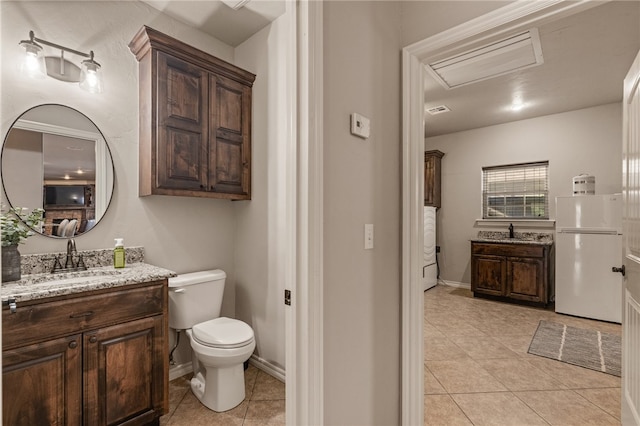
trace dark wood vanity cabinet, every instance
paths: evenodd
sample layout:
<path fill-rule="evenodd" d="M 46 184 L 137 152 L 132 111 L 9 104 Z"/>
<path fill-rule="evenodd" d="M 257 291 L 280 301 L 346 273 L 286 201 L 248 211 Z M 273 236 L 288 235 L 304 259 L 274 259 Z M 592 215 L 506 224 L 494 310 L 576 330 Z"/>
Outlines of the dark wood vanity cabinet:
<path fill-rule="evenodd" d="M 149 283 L 62 297 L 19 303 L 15 314 L 3 307 L 3 425 L 144 425 L 159 424 L 159 417 L 168 411 L 168 397 L 167 284 L 164 280 Z"/>
<path fill-rule="evenodd" d="M 471 289 L 475 296 L 486 296 L 507 301 L 513 301 L 542 306 L 546 306 L 553 295 L 554 284 L 553 259 L 553 245 L 548 245 L 516 243 L 471 242 Z"/>
<path fill-rule="evenodd" d="M 235 199 L 251 199 L 251 121 L 252 87 L 255 75 L 150 28 L 145 26 L 136 35 L 129 46 L 139 62 L 140 144 L 139 196 L 156 194 Z"/>
<path fill-rule="evenodd" d="M 439 208 L 441 207 L 441 160 L 444 155 L 441 151 L 435 150 L 430 151 L 426 151 L 424 158 L 424 205 Z"/>

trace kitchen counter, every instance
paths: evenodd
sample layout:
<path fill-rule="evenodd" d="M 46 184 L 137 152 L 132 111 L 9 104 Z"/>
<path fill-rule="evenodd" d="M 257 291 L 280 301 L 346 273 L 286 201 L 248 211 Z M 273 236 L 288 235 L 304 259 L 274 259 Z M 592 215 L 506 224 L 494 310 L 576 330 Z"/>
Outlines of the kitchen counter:
<path fill-rule="evenodd" d="M 475 242 L 510 244 L 523 244 L 546 245 L 553 245 L 554 241 L 553 238 L 553 234 L 548 233 L 526 232 L 514 232 L 514 238 L 509 238 L 509 232 L 493 231 L 479 231 L 478 236 L 470 241 Z"/>
<path fill-rule="evenodd" d="M 127 264 L 125 268 L 116 269 L 111 266 L 94 267 L 84 271 L 69 272 L 53 274 L 49 273 L 39 273 L 23 275 L 21 280 L 3 283 L 0 292 L 2 303 L 6 302 L 10 297 L 15 299 L 17 303 L 44 298 L 74 294 L 88 291 L 125 286 L 169 278 L 177 275 L 175 272 L 148 264 L 140 262 L 139 263 Z"/>

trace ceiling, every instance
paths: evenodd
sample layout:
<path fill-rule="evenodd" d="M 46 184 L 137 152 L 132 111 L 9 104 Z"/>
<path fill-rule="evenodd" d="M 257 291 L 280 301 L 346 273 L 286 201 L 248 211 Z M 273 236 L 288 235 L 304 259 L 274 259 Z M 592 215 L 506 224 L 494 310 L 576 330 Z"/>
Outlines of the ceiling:
<path fill-rule="evenodd" d="M 448 90 L 427 72 L 424 73 L 425 91 L 425 110 L 443 105 L 452 111 L 434 115 L 425 112 L 425 136 L 434 136 L 524 119 L 622 101 L 622 81 L 640 47 L 640 1 L 611 1 L 572 15 L 538 26 L 543 59 L 543 64 Z M 442 59 L 441 53 L 437 56 L 424 59 L 423 64 Z M 516 111 L 512 108 L 514 101 L 520 103 L 520 109 Z M 456 46 L 452 46 L 447 52 L 455 52 Z M 466 40 L 464 45 L 469 45 L 470 41 Z"/>
<path fill-rule="evenodd" d="M 497 77 L 447 90 L 425 71 L 425 109 L 444 105 L 452 111 L 432 116 L 425 112 L 425 136 L 433 136 L 622 101 L 622 81 L 640 47 L 640 1 L 608 1 L 573 15 L 537 26 L 544 64 Z M 236 11 L 230 6 L 242 0 L 141 0 L 149 5 L 234 47 L 243 42 L 283 13 L 285 8 L 285 0 L 252 0 Z M 424 58 L 425 63 L 442 58 L 443 52 L 462 51 L 458 46 L 453 45 L 448 49 L 440 49 L 437 56 Z M 522 108 L 515 112 L 511 106 L 516 97 Z M 404 24 L 418 25 L 418 20 L 403 20 Z M 467 46 L 474 44 L 472 39 L 461 43 Z"/>
<path fill-rule="evenodd" d="M 188 25 L 212 36 L 233 47 L 237 46 L 284 13 L 285 9 L 285 0 L 209 0 L 205 1 L 199 0 L 141 0 L 146 4 Z M 243 5 L 238 9 L 231 8 L 237 4 Z"/>

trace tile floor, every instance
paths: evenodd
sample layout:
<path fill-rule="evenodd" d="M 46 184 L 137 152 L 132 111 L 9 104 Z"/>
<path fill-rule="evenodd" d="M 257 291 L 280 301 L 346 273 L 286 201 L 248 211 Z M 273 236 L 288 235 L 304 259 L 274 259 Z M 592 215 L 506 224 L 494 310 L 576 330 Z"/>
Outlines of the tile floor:
<path fill-rule="evenodd" d="M 425 301 L 424 336 L 425 350 L 425 425 L 434 426 L 459 425 L 565 425 L 620 425 L 620 378 L 606 374 L 529 354 L 527 349 L 540 319 L 620 334 L 620 325 L 556 314 L 552 311 L 474 298 L 468 290 L 439 285 L 424 293 Z"/>
<path fill-rule="evenodd" d="M 221 413 L 217 413 L 206 408 L 198 401 L 191 391 L 189 382 L 191 374 L 181 377 L 170 382 L 169 390 L 170 408 L 169 413 L 162 417 L 160 422 L 161 426 L 268 426 L 285 426 L 285 385 L 277 379 L 250 365 L 245 372 L 245 386 L 246 398 L 240 405 L 231 410 Z"/>
<path fill-rule="evenodd" d="M 565 323 L 569 325 L 621 334 L 619 325 L 556 314 L 552 311 L 473 298 L 470 291 L 439 285 L 425 293 L 424 341 L 425 345 L 425 426 L 465 425 L 498 425 L 511 426 L 540 425 L 587 426 L 620 425 L 620 379 L 614 376 L 528 354 L 527 349 L 540 319 Z M 161 418 L 161 426 L 236 426 L 285 426 L 285 384 L 251 365 L 245 373 L 246 399 L 238 407 L 223 413 L 216 413 L 206 408 L 194 397 L 189 388 L 189 374 L 170 382 L 170 412 Z"/>

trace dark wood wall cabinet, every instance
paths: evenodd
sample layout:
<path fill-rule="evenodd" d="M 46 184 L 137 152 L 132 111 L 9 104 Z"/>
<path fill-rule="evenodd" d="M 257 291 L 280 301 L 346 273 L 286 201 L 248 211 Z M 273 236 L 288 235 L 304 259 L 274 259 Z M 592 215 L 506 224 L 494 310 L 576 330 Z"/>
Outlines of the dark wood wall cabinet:
<path fill-rule="evenodd" d="M 3 424 L 15 426 L 52 425 L 157 425 L 161 415 L 168 411 L 168 353 L 167 280 L 147 283 L 70 295 L 30 301 L 19 303 L 15 314 L 6 307 L 2 309 L 3 412 Z"/>
<path fill-rule="evenodd" d="M 553 245 L 528 244 L 524 243 L 510 244 L 471 241 L 471 289 L 475 296 L 485 297 L 546 307 L 554 293 L 554 260 Z"/>
<path fill-rule="evenodd" d="M 439 208 L 441 207 L 441 160 L 444 155 L 441 151 L 435 150 L 425 152 L 424 161 L 424 205 Z"/>
<path fill-rule="evenodd" d="M 140 146 L 139 195 L 176 195 L 245 200 L 251 198 L 251 117 L 253 74 L 144 25 L 128 46 L 139 62 Z"/>

